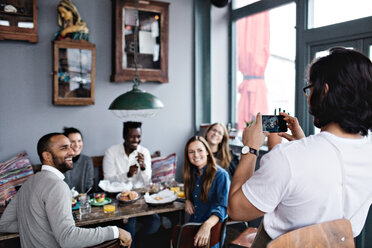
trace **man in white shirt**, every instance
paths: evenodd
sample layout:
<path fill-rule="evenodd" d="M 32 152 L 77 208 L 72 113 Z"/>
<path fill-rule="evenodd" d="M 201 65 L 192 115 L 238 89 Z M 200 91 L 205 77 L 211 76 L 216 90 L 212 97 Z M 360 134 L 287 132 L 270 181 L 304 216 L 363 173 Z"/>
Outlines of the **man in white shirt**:
<path fill-rule="evenodd" d="M 72 158 L 74 153 L 71 148 L 71 144 L 68 138 L 60 133 L 51 133 L 42 137 L 39 141 L 37 147 L 38 152 L 42 165 L 41 171 L 28 179 L 22 186 L 5 210 L 0 219 L 0 232 L 19 232 L 22 247 L 84 247 L 96 245 L 105 241 L 119 238 L 123 246 L 131 246 L 131 235 L 126 231 L 115 226 L 91 228 L 82 228 L 76 227 L 72 216 L 71 199 L 71 193 L 67 184 L 63 181 L 65 172 L 73 168 Z"/>
<path fill-rule="evenodd" d="M 105 153 L 103 161 L 103 165 L 104 179 L 113 182 L 118 182 L 131 183 L 134 188 L 143 188 L 150 185 L 151 181 L 151 159 L 150 152 L 144 147 L 140 145 L 142 133 L 141 127 L 143 123 L 130 121 L 123 124 L 123 135 L 124 143 L 111 146 Z M 133 248 L 136 241 L 136 246 L 140 248 L 146 236 L 154 233 L 160 228 L 160 219 L 158 214 L 151 215 L 137 218 L 132 218 L 128 219 L 128 223 L 124 224 L 123 228 L 131 233 L 132 237 L 135 237 L 135 242 L 132 242 L 132 248 Z"/>
<path fill-rule="evenodd" d="M 151 182 L 151 157 L 148 149 L 140 145 L 142 132 L 140 122 L 125 122 L 123 128 L 123 135 L 124 143 L 114 145 L 107 149 L 103 161 L 103 165 L 104 179 L 113 182 L 118 182 L 131 183 L 134 188 L 142 188 L 148 186 Z"/>
<path fill-rule="evenodd" d="M 244 130 L 242 156 L 231 185 L 228 206 L 228 214 L 232 219 L 249 221 L 264 215 L 264 219 L 251 248 L 266 247 L 267 242 L 289 231 L 305 226 L 337 219 L 346 218 L 350 220 L 354 236 L 359 235 L 365 223 L 372 200 L 372 158 L 369 154 L 372 150 L 372 141 L 366 136 L 372 129 L 372 64 L 369 58 L 355 50 L 342 48 L 332 48 L 329 55 L 315 60 L 309 67 L 309 84 L 303 90 L 307 97 L 310 112 L 314 117 L 314 125 L 322 130 L 319 134 L 305 137 L 297 119 L 281 112 L 292 134 L 279 133 L 280 136 L 293 141 L 278 145 L 261 159 L 260 169 L 254 172 L 257 151 L 263 143 L 265 135 L 262 131 L 261 114 L 257 115 L 256 122 Z"/>

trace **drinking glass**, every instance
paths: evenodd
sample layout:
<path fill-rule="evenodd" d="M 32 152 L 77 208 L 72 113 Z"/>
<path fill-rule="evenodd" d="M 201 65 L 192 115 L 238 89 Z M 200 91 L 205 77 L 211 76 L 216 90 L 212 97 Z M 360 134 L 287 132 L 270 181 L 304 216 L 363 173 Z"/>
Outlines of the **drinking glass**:
<path fill-rule="evenodd" d="M 80 215 L 83 215 L 91 213 L 91 208 L 90 197 L 86 195 L 82 195 L 84 196 L 80 196 L 79 201 L 79 205 L 80 203 L 79 209 Z"/>

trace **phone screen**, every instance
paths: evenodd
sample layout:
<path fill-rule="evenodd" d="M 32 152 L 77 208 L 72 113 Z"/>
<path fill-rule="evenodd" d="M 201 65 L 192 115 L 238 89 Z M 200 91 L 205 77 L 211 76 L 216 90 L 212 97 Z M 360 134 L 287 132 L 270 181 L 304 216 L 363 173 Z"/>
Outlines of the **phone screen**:
<path fill-rule="evenodd" d="M 284 120 L 284 116 L 278 115 L 263 115 L 262 118 L 262 123 L 263 131 L 266 132 L 274 132 L 272 133 L 279 132 L 286 132 L 287 130 L 287 126 L 285 121 Z"/>

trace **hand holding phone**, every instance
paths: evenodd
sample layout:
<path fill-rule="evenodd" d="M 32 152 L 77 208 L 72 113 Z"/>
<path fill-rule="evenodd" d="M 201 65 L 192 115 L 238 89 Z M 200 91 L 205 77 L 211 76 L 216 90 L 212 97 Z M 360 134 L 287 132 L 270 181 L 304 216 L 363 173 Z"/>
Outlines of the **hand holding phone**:
<path fill-rule="evenodd" d="M 264 132 L 276 133 L 279 132 L 287 132 L 287 125 L 285 119 L 284 121 L 284 116 L 280 115 L 262 115 L 262 127 Z"/>

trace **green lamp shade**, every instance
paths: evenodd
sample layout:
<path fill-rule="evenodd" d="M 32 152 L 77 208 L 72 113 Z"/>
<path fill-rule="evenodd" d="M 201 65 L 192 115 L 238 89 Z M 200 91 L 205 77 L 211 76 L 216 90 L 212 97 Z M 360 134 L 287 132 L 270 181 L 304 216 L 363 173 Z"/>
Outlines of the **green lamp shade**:
<path fill-rule="evenodd" d="M 153 95 L 144 91 L 143 91 L 136 87 L 133 87 L 133 89 L 121 95 L 114 100 L 111 104 L 109 108 L 114 114 L 120 118 L 139 117 L 151 117 L 155 115 L 158 111 L 160 109 L 164 107 L 163 103 L 159 99 Z"/>

